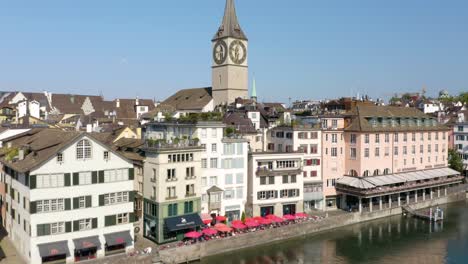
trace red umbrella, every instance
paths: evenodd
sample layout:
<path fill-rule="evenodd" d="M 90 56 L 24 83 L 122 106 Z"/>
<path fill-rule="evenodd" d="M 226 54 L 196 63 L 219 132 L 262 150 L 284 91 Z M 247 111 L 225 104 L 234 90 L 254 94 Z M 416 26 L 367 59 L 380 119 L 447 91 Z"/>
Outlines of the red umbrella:
<path fill-rule="evenodd" d="M 245 229 L 247 226 L 241 223 L 233 223 L 231 226 L 232 228 L 240 230 L 241 229 Z"/>
<path fill-rule="evenodd" d="M 256 221 L 252 218 L 246 218 L 244 221 L 244 223 L 254 221 Z"/>
<path fill-rule="evenodd" d="M 245 225 L 250 228 L 254 227 L 258 227 L 259 225 L 257 222 L 253 221 L 248 221 L 250 222 L 246 222 Z"/>
<path fill-rule="evenodd" d="M 207 225 L 211 223 L 213 221 L 210 219 L 204 219 L 206 220 L 202 220 L 205 225 Z"/>
<path fill-rule="evenodd" d="M 309 216 L 307 214 L 303 213 L 296 213 L 295 216 L 297 218 L 308 218 Z"/>
<path fill-rule="evenodd" d="M 284 222 L 284 219 L 283 219 L 279 217 L 276 217 L 272 219 L 273 222 L 278 223 Z"/>
<path fill-rule="evenodd" d="M 244 223 L 240 220 L 233 220 L 231 223 L 232 225 L 237 224 L 242 224 Z"/>
<path fill-rule="evenodd" d="M 256 217 L 253 218 L 253 219 L 258 222 L 262 221 L 264 219 L 262 217 L 258 216 Z"/>
<path fill-rule="evenodd" d="M 263 225 L 268 225 L 272 223 L 272 220 L 270 219 L 262 219 L 259 223 Z"/>
<path fill-rule="evenodd" d="M 220 232 L 232 232 L 232 228 L 226 226 L 224 227 L 215 228 Z"/>
<path fill-rule="evenodd" d="M 190 238 L 195 239 L 201 237 L 202 235 L 201 233 L 194 231 L 190 232 L 189 232 L 185 234 L 186 239 L 187 238 Z"/>
<path fill-rule="evenodd" d="M 205 235 L 209 235 L 208 236 L 217 234 L 218 232 L 217 230 L 210 228 L 206 228 L 208 229 L 205 229 L 201 232 Z"/>
<path fill-rule="evenodd" d="M 224 216 L 217 216 L 216 219 L 218 221 L 226 221 L 226 217 Z"/>
<path fill-rule="evenodd" d="M 288 214 L 286 215 L 284 215 L 283 218 L 287 220 L 295 220 L 296 219 L 295 216 Z"/>
<path fill-rule="evenodd" d="M 268 219 L 272 219 L 277 218 L 277 216 L 272 214 L 268 214 L 270 215 L 266 215 L 265 218 Z"/>
<path fill-rule="evenodd" d="M 217 230 L 219 228 L 228 227 L 226 224 L 220 223 L 218 223 L 214 226 Z"/>

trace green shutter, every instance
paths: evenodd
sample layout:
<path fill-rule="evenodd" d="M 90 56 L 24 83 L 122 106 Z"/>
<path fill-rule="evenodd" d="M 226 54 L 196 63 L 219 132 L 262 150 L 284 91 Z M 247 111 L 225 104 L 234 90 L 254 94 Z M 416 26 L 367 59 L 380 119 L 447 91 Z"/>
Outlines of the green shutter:
<path fill-rule="evenodd" d="M 77 221 L 73 221 L 73 231 L 79 231 L 79 220 L 75 220 Z"/>
<path fill-rule="evenodd" d="M 44 235 L 50 235 L 51 233 L 51 229 L 50 231 L 51 227 L 50 229 L 50 224 L 44 224 Z"/>
<path fill-rule="evenodd" d="M 92 184 L 97 184 L 98 182 L 98 173 L 97 171 L 93 171 L 92 174 Z"/>
<path fill-rule="evenodd" d="M 86 196 L 85 199 L 85 207 L 88 208 L 92 207 L 92 196 Z"/>
<path fill-rule="evenodd" d="M 129 168 L 129 180 L 134 180 L 134 168 Z"/>
<path fill-rule="evenodd" d="M 46 235 L 44 233 L 44 225 L 42 224 L 38 224 L 37 227 L 37 236 L 42 236 Z"/>
<path fill-rule="evenodd" d="M 37 202 L 30 202 L 29 210 L 30 214 L 35 214 L 37 212 L 36 203 Z"/>
<path fill-rule="evenodd" d="M 73 198 L 73 207 L 74 209 L 78 209 L 79 207 L 79 198 L 77 197 L 75 198 Z"/>
<path fill-rule="evenodd" d="M 31 190 L 36 188 L 36 177 L 35 175 L 31 175 L 30 178 L 30 183 L 29 181 L 30 188 Z"/>
<path fill-rule="evenodd" d="M 135 191 L 130 191 L 129 194 L 129 202 L 134 202 L 135 200 Z"/>
<path fill-rule="evenodd" d="M 65 222 L 65 232 L 68 233 L 72 232 L 72 222 Z"/>
<path fill-rule="evenodd" d="M 99 183 L 104 183 L 104 171 L 99 171 L 98 173 L 98 177 L 99 179 L 98 178 Z"/>
<path fill-rule="evenodd" d="M 65 208 L 65 210 L 71 210 L 71 200 L 72 199 L 68 198 L 64 200 Z"/>
<path fill-rule="evenodd" d="M 65 175 L 64 173 L 64 182 L 65 186 L 71 186 L 71 175 L 70 173 L 66 173 Z"/>
<path fill-rule="evenodd" d="M 73 173 L 73 185 L 79 185 L 79 173 Z"/>
<path fill-rule="evenodd" d="M 129 221 L 130 223 L 134 223 L 135 221 L 135 214 L 136 213 L 133 212 L 129 213 Z"/>
<path fill-rule="evenodd" d="M 93 218 L 92 221 L 92 228 L 94 229 L 98 227 L 98 223 L 97 222 L 98 218 Z"/>
<path fill-rule="evenodd" d="M 99 195 L 99 206 L 104 206 L 104 195 Z"/>
<path fill-rule="evenodd" d="M 29 187 L 29 173 L 26 173 L 25 178 L 25 185 Z"/>
<path fill-rule="evenodd" d="M 108 216 L 105 216 L 105 226 L 108 227 L 106 226 L 111 226 L 116 225 L 116 215 L 112 215 Z"/>

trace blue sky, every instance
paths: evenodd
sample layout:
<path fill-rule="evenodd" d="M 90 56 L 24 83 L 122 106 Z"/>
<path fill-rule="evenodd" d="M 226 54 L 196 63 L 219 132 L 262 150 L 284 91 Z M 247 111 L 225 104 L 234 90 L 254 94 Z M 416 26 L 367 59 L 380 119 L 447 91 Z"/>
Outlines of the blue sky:
<path fill-rule="evenodd" d="M 468 1 L 456 0 L 447 1 L 431 0 L 392 0 L 382 1 L 368 0 L 340 1 L 292 0 L 288 1 L 270 0 L 236 0 L 238 16 L 242 27 L 249 38 L 249 69 L 251 77 L 255 74 L 258 95 L 261 101 L 287 101 L 289 97 L 296 99 L 319 99 L 368 93 L 371 97 L 387 97 L 400 91 L 418 91 L 425 85 L 430 96 L 444 88 L 453 94 L 468 90 Z M 221 21 L 224 8 L 224 0 L 141 0 L 137 1 L 103 0 L 66 1 L 62 0 L 0 0 L 0 90 L 48 91 L 66 93 L 103 94 L 106 98 L 125 97 L 142 97 L 164 99 L 178 89 L 211 86 L 211 40 Z"/>

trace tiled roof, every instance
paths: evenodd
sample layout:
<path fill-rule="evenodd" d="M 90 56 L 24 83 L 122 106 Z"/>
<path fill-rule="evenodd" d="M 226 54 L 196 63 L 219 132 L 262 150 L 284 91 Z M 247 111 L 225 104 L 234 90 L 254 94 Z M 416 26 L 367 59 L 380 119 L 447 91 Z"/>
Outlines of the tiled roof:
<path fill-rule="evenodd" d="M 178 110 L 201 110 L 213 99 L 212 94 L 212 87 L 207 87 L 205 88 L 200 88 L 186 89 L 180 90 L 171 96 L 161 103 L 161 105 L 169 105 L 173 107 Z"/>
<path fill-rule="evenodd" d="M 370 131 L 368 132 L 379 131 L 383 132 L 388 131 L 415 131 L 438 130 L 447 130 L 447 127 L 439 124 L 435 126 L 427 126 L 423 125 L 419 126 L 413 125 L 415 126 L 391 126 L 389 123 L 385 126 L 377 125 L 379 126 L 372 126 L 367 119 L 374 118 L 400 118 L 404 119 L 408 118 L 417 119 L 428 119 L 432 118 L 415 108 L 407 107 L 383 106 L 363 105 L 358 105 L 344 115 L 351 121 L 345 129 L 347 131 L 359 131 L 363 132 Z"/>

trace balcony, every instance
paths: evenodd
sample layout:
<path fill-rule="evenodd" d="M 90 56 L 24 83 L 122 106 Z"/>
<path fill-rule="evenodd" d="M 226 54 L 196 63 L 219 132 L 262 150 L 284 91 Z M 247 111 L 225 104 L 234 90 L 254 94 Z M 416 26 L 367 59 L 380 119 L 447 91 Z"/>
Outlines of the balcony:
<path fill-rule="evenodd" d="M 167 201 L 179 199 L 178 198 L 177 196 L 172 196 L 174 197 L 167 197 L 165 198 Z"/>
<path fill-rule="evenodd" d="M 156 179 L 155 178 L 151 178 L 150 181 L 150 182 L 155 183 L 156 183 Z"/>
<path fill-rule="evenodd" d="M 174 182 L 178 180 L 177 178 L 166 178 L 166 182 Z"/>
<path fill-rule="evenodd" d="M 295 175 L 302 174 L 302 166 L 298 166 L 300 167 L 292 168 L 283 168 L 269 169 L 266 167 L 261 167 L 257 168 L 256 172 L 256 176 L 271 176 L 290 175 Z"/>
<path fill-rule="evenodd" d="M 149 151 L 171 150 L 169 149 L 184 149 L 197 148 L 201 148 L 200 142 L 197 140 L 181 139 L 179 140 L 175 139 L 171 141 L 161 140 L 147 140 L 142 148 Z"/>
<path fill-rule="evenodd" d="M 209 202 L 208 206 L 210 211 L 217 210 L 221 210 L 221 202 Z"/>
<path fill-rule="evenodd" d="M 196 176 L 186 176 L 185 179 L 188 180 L 196 179 Z"/>
<path fill-rule="evenodd" d="M 196 193 L 186 193 L 185 197 L 188 198 L 197 196 L 196 195 Z"/>

